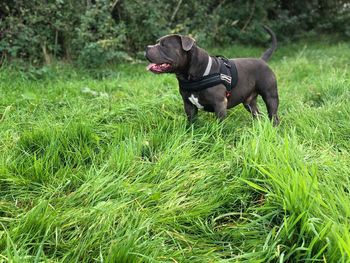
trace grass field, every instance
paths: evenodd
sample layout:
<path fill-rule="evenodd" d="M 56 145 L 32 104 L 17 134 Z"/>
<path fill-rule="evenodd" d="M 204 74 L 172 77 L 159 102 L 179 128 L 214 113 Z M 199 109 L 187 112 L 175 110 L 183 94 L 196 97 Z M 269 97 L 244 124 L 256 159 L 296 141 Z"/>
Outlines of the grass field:
<path fill-rule="evenodd" d="M 350 48 L 349 43 L 326 43 L 299 43 L 280 47 L 269 63 L 277 75 L 279 85 L 281 125 L 274 129 L 265 116 L 254 121 L 242 105 L 230 110 L 226 120 L 219 124 L 211 113 L 199 112 L 199 119 L 192 127 L 188 127 L 175 77 L 171 75 L 154 75 L 145 71 L 146 63 L 124 64 L 110 70 L 89 72 L 61 64 L 25 73 L 8 66 L 1 68 L 0 77 L 0 262 L 350 262 Z M 264 49 L 238 46 L 225 49 L 211 49 L 211 53 L 231 57 L 260 56 Z M 260 98 L 260 108 L 266 112 Z"/>

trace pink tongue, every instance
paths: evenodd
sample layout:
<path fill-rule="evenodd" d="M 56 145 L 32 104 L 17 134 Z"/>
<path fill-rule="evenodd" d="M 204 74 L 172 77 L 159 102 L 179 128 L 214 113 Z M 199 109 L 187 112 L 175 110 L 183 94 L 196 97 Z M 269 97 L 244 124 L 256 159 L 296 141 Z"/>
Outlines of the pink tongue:
<path fill-rule="evenodd" d="M 152 63 L 150 63 L 146 68 L 146 70 L 149 70 L 153 67 L 157 65 L 158 64 Z"/>
<path fill-rule="evenodd" d="M 161 73 L 165 72 L 170 68 L 170 64 L 165 63 L 159 64 L 152 63 L 150 64 L 145 68 L 148 70 L 153 72 L 154 73 Z"/>

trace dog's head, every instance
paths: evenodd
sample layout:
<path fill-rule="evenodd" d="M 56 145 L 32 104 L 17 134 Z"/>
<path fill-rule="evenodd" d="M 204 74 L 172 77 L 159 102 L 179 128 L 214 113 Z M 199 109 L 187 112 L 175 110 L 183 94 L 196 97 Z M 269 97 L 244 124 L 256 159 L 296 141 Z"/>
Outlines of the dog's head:
<path fill-rule="evenodd" d="M 145 54 L 146 58 L 151 62 L 146 68 L 154 73 L 175 73 L 183 71 L 187 66 L 189 61 L 189 57 L 187 54 L 195 45 L 195 40 L 191 37 L 179 35 L 168 35 L 163 37 L 159 39 L 155 45 L 151 45 L 147 46 Z"/>

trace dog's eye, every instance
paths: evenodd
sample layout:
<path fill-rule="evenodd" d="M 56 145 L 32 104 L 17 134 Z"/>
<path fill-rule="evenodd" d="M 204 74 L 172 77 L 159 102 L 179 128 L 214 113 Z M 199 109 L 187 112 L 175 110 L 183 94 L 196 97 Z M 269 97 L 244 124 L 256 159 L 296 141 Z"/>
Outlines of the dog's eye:
<path fill-rule="evenodd" d="M 169 47 L 168 42 L 164 41 L 161 41 L 160 44 L 161 47 L 165 48 Z"/>

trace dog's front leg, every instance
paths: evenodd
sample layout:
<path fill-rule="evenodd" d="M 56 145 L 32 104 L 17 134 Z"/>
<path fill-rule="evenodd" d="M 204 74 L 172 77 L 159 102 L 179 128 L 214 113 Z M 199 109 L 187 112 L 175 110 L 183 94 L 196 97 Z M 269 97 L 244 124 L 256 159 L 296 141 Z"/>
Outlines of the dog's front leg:
<path fill-rule="evenodd" d="M 223 121 L 225 118 L 227 114 L 227 98 L 223 98 L 225 99 L 221 101 L 216 103 L 214 107 L 214 110 L 217 117 L 220 121 Z"/>
<path fill-rule="evenodd" d="M 188 100 L 186 99 L 184 99 L 184 107 L 188 120 L 188 121 L 191 125 L 195 120 L 197 116 L 198 110 L 199 109 Z"/>

